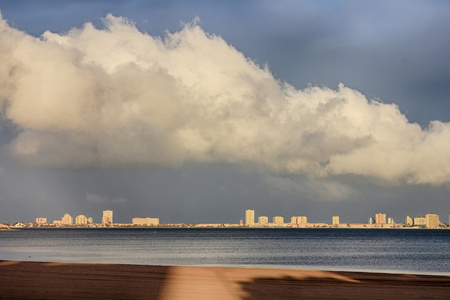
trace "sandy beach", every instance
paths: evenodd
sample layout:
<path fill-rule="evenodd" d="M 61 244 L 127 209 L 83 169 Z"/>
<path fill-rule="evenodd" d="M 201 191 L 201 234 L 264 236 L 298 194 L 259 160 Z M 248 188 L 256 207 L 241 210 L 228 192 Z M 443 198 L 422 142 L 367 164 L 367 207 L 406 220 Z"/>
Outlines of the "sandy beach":
<path fill-rule="evenodd" d="M 0 299 L 246 299 L 417 299 L 447 299 L 450 294 L 450 276 L 441 276 L 371 273 L 290 270 L 270 269 L 249 269 L 214 267 L 176 267 L 133 265 L 91 264 L 56 263 L 9 261 L 0 261 L 0 273 L 2 277 L 0 284 Z"/>

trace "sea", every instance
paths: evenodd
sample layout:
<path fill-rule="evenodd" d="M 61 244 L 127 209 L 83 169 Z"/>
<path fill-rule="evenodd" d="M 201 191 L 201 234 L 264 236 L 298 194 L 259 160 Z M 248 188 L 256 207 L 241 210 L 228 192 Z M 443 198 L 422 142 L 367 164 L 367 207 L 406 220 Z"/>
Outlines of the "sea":
<path fill-rule="evenodd" d="M 248 228 L 41 228 L 15 231 L 0 231 L 0 260 L 90 263 L 154 265 L 175 266 L 211 266 L 257 268 L 272 268 L 314 270 L 375 272 L 417 274 L 450 275 L 450 230 L 414 229 L 354 229 Z"/>

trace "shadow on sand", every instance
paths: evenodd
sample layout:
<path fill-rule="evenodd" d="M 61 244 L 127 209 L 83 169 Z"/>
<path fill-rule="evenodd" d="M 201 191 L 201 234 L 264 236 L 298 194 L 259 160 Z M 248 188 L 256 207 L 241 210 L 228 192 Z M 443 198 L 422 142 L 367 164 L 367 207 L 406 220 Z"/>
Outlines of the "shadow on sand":
<path fill-rule="evenodd" d="M 131 269 L 129 265 L 97 264 L 46 263 L 42 262 L 28 262 L 0 261 L 0 273 L 2 277 L 0 281 L 0 299 L 159 299 L 169 267 L 133 265 Z"/>
<path fill-rule="evenodd" d="M 290 276 L 286 276 L 281 278 L 271 277 L 258 277 L 251 280 L 238 282 L 244 294 L 241 300 L 280 299 L 409 299 L 449 299 L 450 291 L 450 277 L 413 275 L 388 274 L 341 272 L 327 272 L 331 274 L 345 275 L 346 279 L 308 277 L 299 279 Z"/>

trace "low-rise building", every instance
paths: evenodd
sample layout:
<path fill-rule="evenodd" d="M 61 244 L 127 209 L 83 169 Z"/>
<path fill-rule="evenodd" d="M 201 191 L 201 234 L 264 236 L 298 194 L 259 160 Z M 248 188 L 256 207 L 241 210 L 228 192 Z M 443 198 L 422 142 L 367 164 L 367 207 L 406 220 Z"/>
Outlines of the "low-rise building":
<path fill-rule="evenodd" d="M 259 217 L 258 218 L 258 224 L 261 225 L 266 225 L 270 222 L 268 222 L 268 217 L 266 216 L 261 216 Z"/>
<path fill-rule="evenodd" d="M 155 226 L 159 225 L 159 218 L 146 218 L 135 217 L 132 219 L 132 223 L 133 225 L 148 226 Z"/>
<path fill-rule="evenodd" d="M 277 216 L 273 217 L 273 222 L 274 224 L 279 225 L 284 224 L 284 217 L 280 216 Z"/>
<path fill-rule="evenodd" d="M 418 216 L 420 217 L 415 217 L 414 220 L 414 226 L 426 226 L 426 218 L 423 216 Z"/>
<path fill-rule="evenodd" d="M 36 218 L 36 223 L 39 224 L 47 224 L 47 218 L 42 218 L 41 216 L 40 218 Z"/>

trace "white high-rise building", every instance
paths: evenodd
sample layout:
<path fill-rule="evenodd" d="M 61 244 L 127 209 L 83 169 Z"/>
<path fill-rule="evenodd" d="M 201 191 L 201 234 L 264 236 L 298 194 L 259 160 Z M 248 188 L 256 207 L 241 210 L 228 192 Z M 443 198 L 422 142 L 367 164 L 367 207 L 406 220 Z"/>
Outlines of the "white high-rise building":
<path fill-rule="evenodd" d="M 379 213 L 375 215 L 375 219 L 377 224 L 386 224 L 386 214 Z"/>
<path fill-rule="evenodd" d="M 339 216 L 333 216 L 332 219 L 332 225 L 339 225 L 340 223 L 340 221 Z"/>
<path fill-rule="evenodd" d="M 254 225 L 255 221 L 255 211 L 250 209 L 248 209 L 247 211 L 246 209 L 246 213 L 245 224 L 248 225 Z"/>
<path fill-rule="evenodd" d="M 78 215 L 76 218 L 76 222 L 75 220 L 76 225 L 86 225 L 88 222 L 87 217 L 83 215 Z"/>
<path fill-rule="evenodd" d="M 72 218 L 69 214 L 65 214 L 61 220 L 61 224 L 66 225 L 72 225 L 73 223 L 73 216 Z"/>
<path fill-rule="evenodd" d="M 102 224 L 106 225 L 107 224 L 112 224 L 113 222 L 113 211 L 109 210 L 105 210 L 107 211 L 103 211 Z"/>
<path fill-rule="evenodd" d="M 428 214 L 425 216 L 426 220 L 426 228 L 438 228 L 440 223 L 439 219 L 439 215 L 435 214 Z"/>

